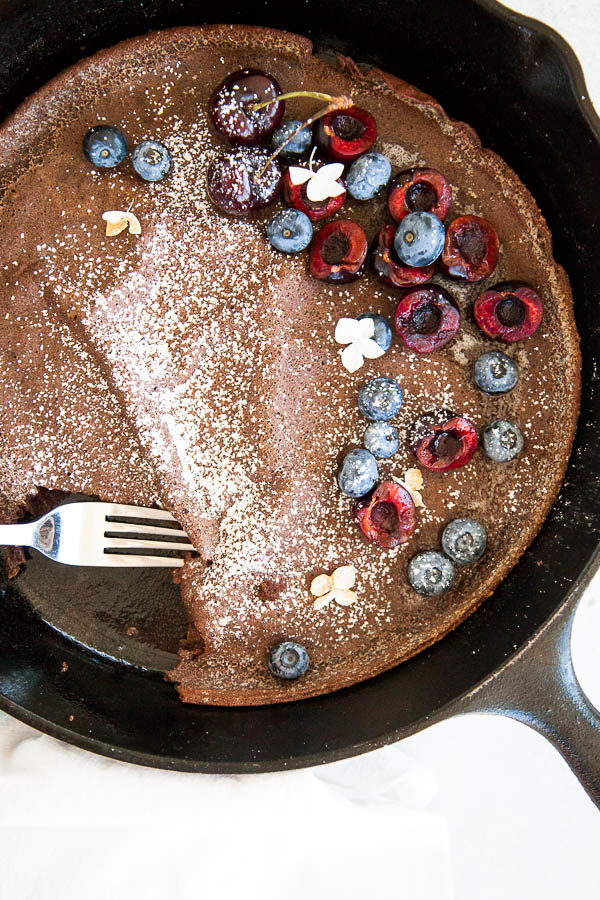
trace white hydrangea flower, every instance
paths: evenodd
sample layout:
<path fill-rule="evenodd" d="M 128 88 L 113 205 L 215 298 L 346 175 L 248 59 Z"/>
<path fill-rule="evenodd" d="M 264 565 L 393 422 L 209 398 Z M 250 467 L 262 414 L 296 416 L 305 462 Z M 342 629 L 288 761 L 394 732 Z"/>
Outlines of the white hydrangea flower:
<path fill-rule="evenodd" d="M 350 606 L 358 600 L 357 594 L 352 590 L 356 582 L 357 570 L 353 565 L 345 565 L 337 568 L 330 576 L 324 573 L 315 577 L 311 583 L 310 588 L 311 594 L 317 598 L 313 603 L 313 609 L 318 610 L 325 608 L 333 601 L 342 606 Z"/>
<path fill-rule="evenodd" d="M 404 480 L 392 474 L 392 479 L 406 489 L 410 494 L 416 508 L 425 508 L 421 493 L 423 486 L 423 477 L 421 471 L 416 468 L 410 468 L 405 471 Z"/>
<path fill-rule="evenodd" d="M 367 317 L 363 319 L 343 318 L 338 320 L 335 331 L 335 342 L 348 345 L 340 352 L 342 364 L 348 372 L 353 373 L 362 367 L 365 358 L 374 359 L 381 357 L 385 352 L 373 338 L 374 334 L 374 323 L 372 318 Z"/>
<path fill-rule="evenodd" d="M 317 171 L 312 170 L 312 159 L 309 168 L 294 166 L 289 166 L 289 175 L 291 183 L 296 186 L 306 184 L 306 191 L 308 199 L 314 203 L 339 196 L 345 192 L 345 187 L 336 181 L 343 175 L 344 167 L 342 163 L 332 163 L 321 166 Z"/>
<path fill-rule="evenodd" d="M 110 210 L 103 213 L 102 217 L 106 224 L 106 236 L 116 236 L 128 227 L 130 234 L 141 235 L 141 225 L 136 215 L 129 211 Z"/>

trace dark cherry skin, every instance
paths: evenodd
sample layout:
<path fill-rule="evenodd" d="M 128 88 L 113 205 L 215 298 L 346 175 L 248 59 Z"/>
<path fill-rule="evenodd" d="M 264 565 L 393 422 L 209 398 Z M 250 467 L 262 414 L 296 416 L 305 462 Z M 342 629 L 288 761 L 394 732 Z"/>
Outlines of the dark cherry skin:
<path fill-rule="evenodd" d="M 400 222 L 408 214 L 415 211 L 427 211 L 437 216 L 443 221 L 447 214 L 452 201 L 452 189 L 444 176 L 439 171 L 429 168 L 413 168 L 402 172 L 393 179 L 390 185 L 388 200 L 389 211 L 396 222 Z"/>
<path fill-rule="evenodd" d="M 361 531 L 371 541 L 381 548 L 390 549 L 408 541 L 415 527 L 415 510 L 413 501 L 408 491 L 396 482 L 386 481 L 380 484 L 367 502 L 357 508 L 356 514 Z"/>
<path fill-rule="evenodd" d="M 419 463 L 429 470 L 437 472 L 447 472 L 458 468 L 469 462 L 475 451 L 478 441 L 477 430 L 467 418 L 456 416 L 448 410 L 442 409 L 424 414 L 412 427 L 410 435 L 410 446 Z"/>
<path fill-rule="evenodd" d="M 347 196 L 346 192 L 336 197 L 327 199 L 323 201 L 314 202 L 308 199 L 306 191 L 306 184 L 300 185 L 295 185 L 291 182 L 288 168 L 284 176 L 283 187 L 284 197 L 286 204 L 301 211 L 307 215 L 312 223 L 329 217 L 341 209 L 345 202 Z M 344 187 L 344 181 L 340 177 L 336 182 Z"/>
<path fill-rule="evenodd" d="M 543 314 L 543 304 L 537 293 L 525 282 L 503 282 L 482 293 L 474 303 L 474 316 L 479 327 L 488 337 L 508 343 L 524 340 L 535 334 L 541 323 Z"/>
<path fill-rule="evenodd" d="M 282 92 L 277 80 L 263 71 L 252 69 L 243 69 L 228 75 L 215 90 L 209 102 L 209 112 L 213 123 L 218 132 L 234 144 L 253 145 L 265 141 L 280 123 L 285 111 L 285 101 L 279 101 L 259 110 L 254 111 L 251 104 L 274 99 Z"/>
<path fill-rule="evenodd" d="M 340 219 L 323 226 L 312 242 L 310 254 L 310 274 L 317 279 L 332 283 L 346 283 L 356 280 L 364 271 L 368 247 L 365 234 L 360 226 L 349 220 Z"/>
<path fill-rule="evenodd" d="M 221 211 L 231 215 L 241 216 L 270 204 L 276 197 L 281 189 L 283 173 L 276 160 L 270 163 L 265 173 L 258 176 L 269 155 L 267 149 L 239 147 L 213 160 L 207 171 L 207 191 L 211 200 Z"/>
<path fill-rule="evenodd" d="M 479 282 L 491 275 L 497 265 L 499 250 L 498 236 L 493 226 L 488 222 L 480 217 L 468 215 L 453 220 L 447 228 L 444 248 L 438 264 L 442 272 L 451 278 L 471 282 Z"/>
<path fill-rule="evenodd" d="M 366 110 L 356 106 L 352 106 L 347 109 L 334 111 L 319 119 L 316 126 L 316 143 L 331 159 L 345 163 L 349 163 L 370 149 L 377 137 L 376 123 L 372 115 Z"/>
<path fill-rule="evenodd" d="M 394 249 L 393 241 L 396 229 L 396 225 L 384 225 L 372 244 L 371 257 L 372 268 L 380 280 L 395 287 L 402 288 L 426 283 L 431 279 L 435 271 L 435 264 L 421 268 L 407 266 L 401 263 Z"/>
<path fill-rule="evenodd" d="M 431 285 L 412 290 L 405 294 L 397 308 L 395 318 L 395 328 L 404 344 L 410 349 L 421 354 L 431 353 L 441 348 L 454 338 L 460 326 L 460 313 L 448 292 L 438 285 Z"/>

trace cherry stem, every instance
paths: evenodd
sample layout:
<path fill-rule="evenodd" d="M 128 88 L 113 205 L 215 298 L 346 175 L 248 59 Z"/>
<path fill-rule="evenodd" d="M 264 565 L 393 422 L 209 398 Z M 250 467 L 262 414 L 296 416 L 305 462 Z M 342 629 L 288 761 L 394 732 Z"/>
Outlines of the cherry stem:
<path fill-rule="evenodd" d="M 295 91 L 279 95 L 271 100 L 251 104 L 252 110 L 258 110 L 283 100 L 291 99 L 297 97 L 305 97 L 322 100 L 326 102 L 331 102 L 334 98 L 333 96 L 322 92 L 302 91 Z"/>
<path fill-rule="evenodd" d="M 277 157 L 286 146 L 291 143 L 296 136 L 305 128 L 312 126 L 317 120 L 332 112 L 351 108 L 354 104 L 353 100 L 346 96 L 331 97 L 325 94 L 319 94 L 308 92 L 295 92 L 291 95 L 281 95 L 277 99 L 282 99 L 291 96 L 307 96 L 321 98 L 326 97 L 329 101 L 327 105 L 304 121 L 268 158 L 257 174 L 256 178 L 261 178 L 264 174 L 269 166 Z"/>

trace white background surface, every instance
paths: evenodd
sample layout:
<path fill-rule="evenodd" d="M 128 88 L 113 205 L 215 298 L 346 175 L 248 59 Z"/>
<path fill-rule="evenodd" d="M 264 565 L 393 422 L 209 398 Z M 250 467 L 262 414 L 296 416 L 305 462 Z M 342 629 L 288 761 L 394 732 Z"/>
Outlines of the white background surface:
<path fill-rule="evenodd" d="M 325 897 L 424 900 L 504 900 L 508 898 L 594 900 L 600 897 L 600 812 L 595 809 L 554 749 L 526 727 L 504 719 L 473 715 L 439 724 L 391 748 L 334 766 L 269 776 L 218 777 L 156 772 L 101 759 L 44 737 L 0 713 L 0 900 L 128 898 L 218 898 L 279 896 L 288 900 Z M 514 0 L 509 6 L 551 24 L 570 42 L 582 61 L 590 95 L 600 110 L 599 0 Z M 576 668 L 591 698 L 600 707 L 600 580 L 595 581 L 578 615 L 574 643 Z"/>

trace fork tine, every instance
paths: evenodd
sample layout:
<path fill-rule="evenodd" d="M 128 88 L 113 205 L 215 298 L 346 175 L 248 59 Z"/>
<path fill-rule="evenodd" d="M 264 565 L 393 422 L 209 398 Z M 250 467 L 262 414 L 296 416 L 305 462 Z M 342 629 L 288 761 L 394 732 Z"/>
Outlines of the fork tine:
<path fill-rule="evenodd" d="M 104 547 L 110 549 L 119 548 L 129 548 L 134 551 L 143 548 L 159 548 L 163 550 L 181 550 L 192 551 L 193 547 L 190 543 L 170 542 L 172 541 L 139 539 L 129 537 L 125 538 L 120 537 L 104 538 Z"/>
<path fill-rule="evenodd" d="M 142 519 L 158 519 L 166 521 L 177 521 L 169 511 L 145 507 L 139 507 L 127 505 L 107 503 L 103 504 L 105 515 L 110 516 L 117 516 Z"/>
<path fill-rule="evenodd" d="M 180 567 L 184 565 L 184 560 L 176 557 L 147 556 L 143 555 L 114 554 L 104 554 L 104 562 L 101 564 L 112 567 Z"/>
<path fill-rule="evenodd" d="M 188 538 L 184 530 L 175 528 L 146 525 L 134 524 L 119 522 L 107 522 L 105 525 L 105 532 L 137 533 L 144 534 L 150 534 L 167 535 L 173 537 Z"/>

